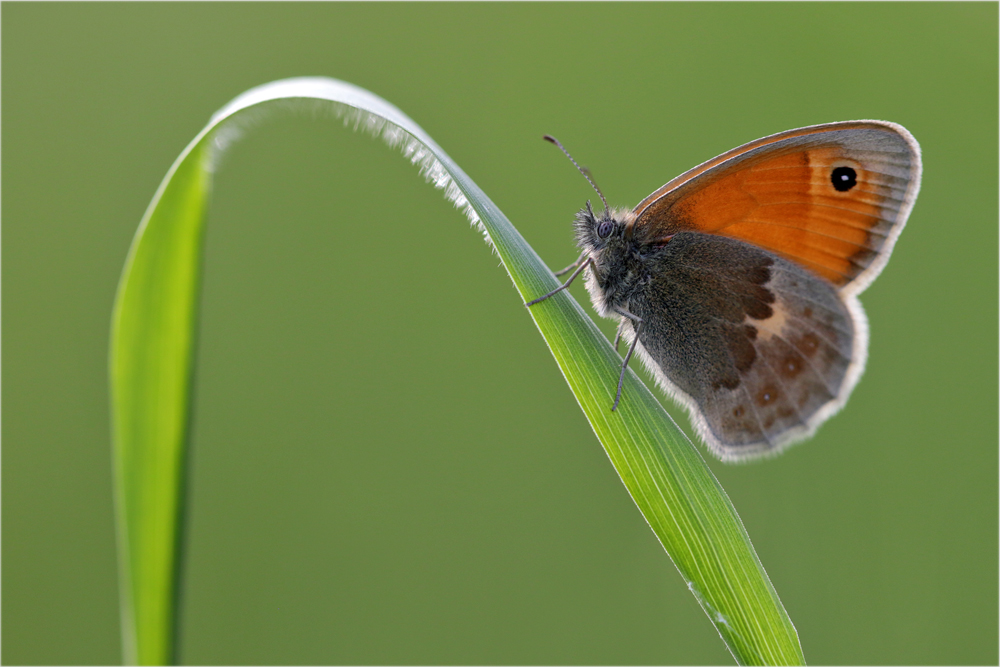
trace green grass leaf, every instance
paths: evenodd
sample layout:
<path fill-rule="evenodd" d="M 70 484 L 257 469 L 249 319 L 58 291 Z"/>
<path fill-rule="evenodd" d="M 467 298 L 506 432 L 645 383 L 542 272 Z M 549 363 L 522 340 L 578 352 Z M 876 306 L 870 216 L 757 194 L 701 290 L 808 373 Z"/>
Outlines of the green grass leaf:
<path fill-rule="evenodd" d="M 285 109 L 306 109 L 334 114 L 350 126 L 375 134 L 403 152 L 483 233 L 496 250 L 525 302 L 550 291 L 560 283 L 497 207 L 421 128 L 395 107 L 364 89 L 327 78 L 301 78 L 275 82 L 247 91 L 217 113 L 174 163 L 153 199 L 137 231 L 120 281 L 112 322 L 110 370 L 124 649 L 127 663 L 164 664 L 173 660 L 188 434 L 202 247 L 213 164 L 228 144 L 262 115 Z M 525 311 L 535 321 L 581 407 L 627 489 L 734 657 L 741 664 L 803 664 L 797 634 L 757 557 L 734 507 L 702 458 L 647 388 L 629 370 L 619 410 L 611 412 L 622 359 L 578 304 L 566 291 Z"/>

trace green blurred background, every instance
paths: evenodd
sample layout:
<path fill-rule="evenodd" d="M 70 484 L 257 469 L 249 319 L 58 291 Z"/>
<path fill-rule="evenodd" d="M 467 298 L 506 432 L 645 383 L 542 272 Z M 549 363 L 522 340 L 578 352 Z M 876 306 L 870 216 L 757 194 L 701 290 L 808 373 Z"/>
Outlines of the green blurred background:
<path fill-rule="evenodd" d="M 741 516 L 813 664 L 998 663 L 997 4 L 107 4 L 7 3 L 2 6 L 3 283 L 2 652 L 3 663 L 113 663 L 120 660 L 106 370 L 109 317 L 116 283 L 136 225 L 169 165 L 215 110 L 248 87 L 292 75 L 326 75 L 350 81 L 386 97 L 422 125 L 483 188 L 554 268 L 574 259 L 569 220 L 594 192 L 542 133 L 554 133 L 589 167 L 613 204 L 633 205 L 668 179 L 705 159 L 760 136 L 808 124 L 860 118 L 889 119 L 907 126 L 924 147 L 923 192 L 886 272 L 863 296 L 872 329 L 869 368 L 845 410 L 813 439 L 772 461 L 735 467 L 709 461 Z M 502 268 L 466 221 L 397 154 L 327 118 L 272 118 L 236 144 L 219 168 L 208 233 L 180 658 L 188 663 L 731 663 L 731 658 L 621 485 Z"/>

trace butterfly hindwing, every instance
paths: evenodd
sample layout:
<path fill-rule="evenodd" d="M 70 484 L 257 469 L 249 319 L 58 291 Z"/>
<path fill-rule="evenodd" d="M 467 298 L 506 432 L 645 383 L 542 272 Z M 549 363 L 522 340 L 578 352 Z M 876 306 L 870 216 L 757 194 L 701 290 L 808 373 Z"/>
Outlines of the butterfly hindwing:
<path fill-rule="evenodd" d="M 733 239 L 701 233 L 680 232 L 649 259 L 651 279 L 629 306 L 644 322 L 637 351 L 664 388 L 691 408 L 695 423 L 710 446 L 724 459 L 739 459 L 780 449 L 783 445 L 806 436 L 844 403 L 861 369 L 851 360 L 864 353 L 864 332 L 856 332 L 851 314 L 831 283 L 770 252 Z"/>

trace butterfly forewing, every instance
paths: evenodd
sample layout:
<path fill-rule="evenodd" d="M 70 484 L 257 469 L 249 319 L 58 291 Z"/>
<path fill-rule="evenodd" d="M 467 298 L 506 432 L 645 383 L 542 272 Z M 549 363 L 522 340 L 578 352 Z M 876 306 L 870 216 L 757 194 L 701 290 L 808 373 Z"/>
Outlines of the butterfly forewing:
<path fill-rule="evenodd" d="M 735 238 L 762 247 L 803 266 L 841 288 L 850 284 L 857 293 L 880 272 L 906 219 L 920 184 L 920 152 L 909 133 L 897 125 L 872 121 L 858 121 L 805 128 L 762 139 L 731 151 L 669 182 L 636 207 L 635 234 L 644 239 L 665 238 L 681 230 L 694 230 Z"/>

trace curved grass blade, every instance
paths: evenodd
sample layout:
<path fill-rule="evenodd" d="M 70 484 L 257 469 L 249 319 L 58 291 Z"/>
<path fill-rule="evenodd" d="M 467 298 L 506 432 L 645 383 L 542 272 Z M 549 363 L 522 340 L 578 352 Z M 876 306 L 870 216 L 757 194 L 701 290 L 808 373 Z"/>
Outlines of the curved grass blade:
<path fill-rule="evenodd" d="M 499 255 L 525 302 L 557 287 L 557 279 L 497 207 L 424 131 L 398 109 L 368 91 L 324 77 L 277 81 L 248 91 L 220 110 L 177 159 L 151 202 L 133 241 L 117 294 L 112 325 L 110 368 L 125 661 L 159 665 L 172 661 L 187 439 L 203 232 L 213 163 L 229 141 L 260 115 L 285 107 L 323 109 L 399 148 L 480 229 Z M 572 296 L 564 292 L 528 310 L 629 493 L 737 661 L 742 664 L 803 664 L 803 656 L 795 630 L 758 559 L 732 503 L 694 447 L 631 370 L 626 376 L 622 403 L 614 414 L 608 410 L 616 390 L 620 358 Z"/>

